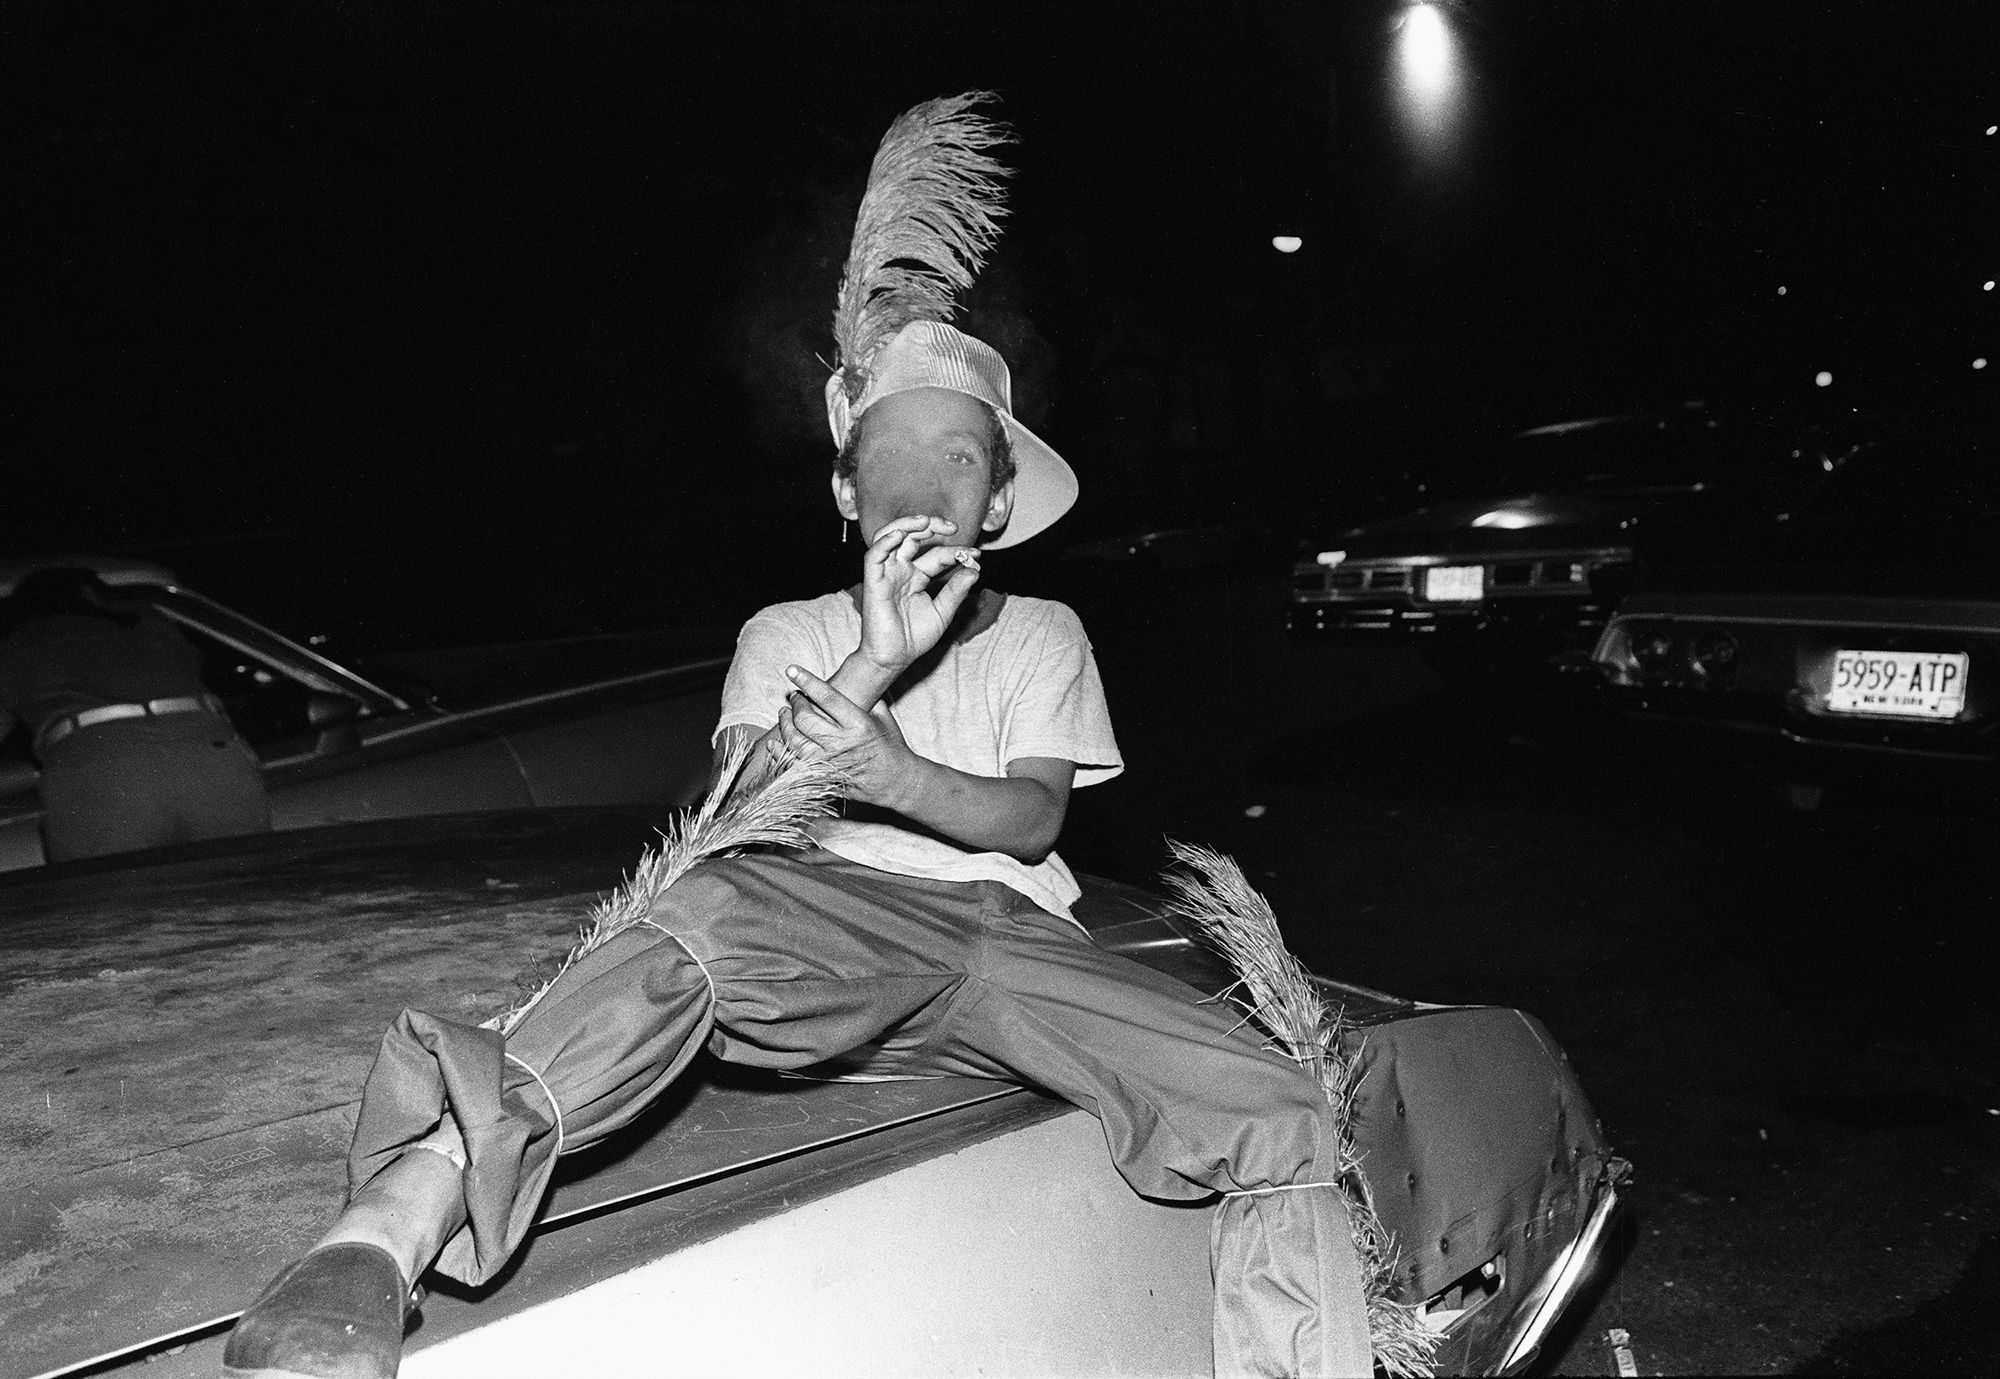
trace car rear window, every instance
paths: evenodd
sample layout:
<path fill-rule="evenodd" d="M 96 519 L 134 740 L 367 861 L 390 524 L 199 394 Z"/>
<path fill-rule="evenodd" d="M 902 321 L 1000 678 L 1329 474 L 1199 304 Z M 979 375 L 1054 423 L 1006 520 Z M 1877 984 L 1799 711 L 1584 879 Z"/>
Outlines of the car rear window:
<path fill-rule="evenodd" d="M 1789 428 L 1731 422 L 1699 412 L 1668 417 L 1626 417 L 1540 428 L 1511 437 L 1500 449 L 1501 484 L 1509 492 L 1676 487 L 1753 480 L 1798 482 L 1817 469 L 1817 451 Z"/>
<path fill-rule="evenodd" d="M 1991 426 L 1959 426 L 1924 430 L 1880 440 L 1858 451 L 1802 496 L 1796 511 L 1805 517 L 1868 514 L 1901 517 L 1959 517 L 2000 515 L 2000 442 Z"/>

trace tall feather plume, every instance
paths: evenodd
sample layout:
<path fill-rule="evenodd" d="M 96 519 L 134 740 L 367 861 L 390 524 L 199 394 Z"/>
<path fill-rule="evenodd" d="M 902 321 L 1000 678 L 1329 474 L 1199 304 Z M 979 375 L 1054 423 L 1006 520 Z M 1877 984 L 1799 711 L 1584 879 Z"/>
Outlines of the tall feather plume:
<path fill-rule="evenodd" d="M 873 161 L 837 299 L 834 323 L 837 364 L 848 400 L 857 400 L 865 388 L 867 363 L 880 344 L 913 320 L 949 321 L 956 312 L 956 293 L 970 286 L 999 235 L 998 219 L 1005 215 L 1003 179 L 1010 171 L 983 151 L 1013 141 L 1005 126 L 969 110 L 978 103 L 998 99 L 991 92 L 976 91 L 921 103 L 898 117 L 884 136 Z"/>
<path fill-rule="evenodd" d="M 1318 1082 L 1333 1113 L 1339 1146 L 1333 1174 L 1346 1195 L 1351 1236 L 1361 1263 L 1371 1342 L 1376 1361 L 1392 1379 L 1421 1379 L 1434 1373 L 1433 1358 L 1441 1337 L 1424 1324 L 1419 1308 L 1396 1297 L 1394 1243 L 1377 1216 L 1355 1147 L 1355 1105 L 1360 1071 L 1356 1057 L 1344 1046 L 1341 1016 L 1285 945 L 1272 906 L 1249 884 L 1234 860 L 1210 849 L 1169 839 L 1172 858 L 1190 870 L 1165 876 L 1171 909 L 1191 921 L 1203 937 L 1229 961 L 1239 978 L 1228 994 L 1269 1035 L 1269 1046 L 1297 1063 Z"/>

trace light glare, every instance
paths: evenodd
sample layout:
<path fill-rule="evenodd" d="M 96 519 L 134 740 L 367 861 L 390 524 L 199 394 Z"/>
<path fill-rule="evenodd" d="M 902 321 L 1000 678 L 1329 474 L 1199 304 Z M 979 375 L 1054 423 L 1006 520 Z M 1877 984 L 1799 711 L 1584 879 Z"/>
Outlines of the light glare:
<path fill-rule="evenodd" d="M 1461 60 L 1447 17 L 1438 5 L 1418 2 L 1404 11 L 1398 22 L 1394 77 L 1407 128 L 1419 150 L 1428 158 L 1445 158 L 1455 142 L 1455 129 L 1463 102 Z"/>
<path fill-rule="evenodd" d="M 1412 7 L 1404 17 L 1399 50 L 1406 85 L 1420 100 L 1435 100 L 1442 96 L 1450 81 L 1453 54 L 1451 36 L 1442 16 L 1432 4 L 1421 3 Z"/>
<path fill-rule="evenodd" d="M 1346 553 L 1343 549 L 1333 551 L 1325 551 L 1318 553 L 1316 560 L 1318 564 L 1328 567 L 1333 567 L 1338 565 L 1346 559 Z"/>
<path fill-rule="evenodd" d="M 1283 235 L 1273 236 L 1271 243 L 1278 252 L 1286 254 L 1296 253 L 1302 246 L 1302 240 L 1299 236 Z"/>
<path fill-rule="evenodd" d="M 1471 525 L 1480 528 L 1493 528 L 1513 530 L 1524 529 L 1538 525 L 1537 517 L 1531 513 L 1510 509 L 1499 509 L 1484 513 L 1474 519 Z"/>
<path fill-rule="evenodd" d="M 1984 357 L 1976 357 L 1972 366 L 1975 370 L 1983 370 L 1987 365 L 1988 360 Z"/>
<path fill-rule="evenodd" d="M 1820 371 L 1815 376 L 1815 384 L 1820 387 L 1829 387 L 1833 380 L 1833 375 L 1828 371 Z"/>

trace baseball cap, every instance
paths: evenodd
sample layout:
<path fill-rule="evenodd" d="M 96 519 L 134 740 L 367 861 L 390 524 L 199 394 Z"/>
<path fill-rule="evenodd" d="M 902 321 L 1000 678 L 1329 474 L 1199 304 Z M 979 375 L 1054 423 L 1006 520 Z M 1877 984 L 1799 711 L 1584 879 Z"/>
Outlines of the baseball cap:
<path fill-rule="evenodd" d="M 867 408 L 884 397 L 917 388 L 936 387 L 967 394 L 993 407 L 1007 430 L 1016 468 L 1014 506 L 1007 526 L 983 544 L 987 550 L 1017 545 L 1046 529 L 1066 513 L 1076 500 L 1080 484 L 1065 460 L 1012 415 L 1010 376 L 1006 363 L 992 347 L 944 322 L 918 319 L 908 323 L 883 343 L 866 364 L 867 386 L 851 403 L 845 394 L 840 373 L 830 377 L 825 388 L 830 427 L 837 448 L 845 445 L 852 428 Z"/>

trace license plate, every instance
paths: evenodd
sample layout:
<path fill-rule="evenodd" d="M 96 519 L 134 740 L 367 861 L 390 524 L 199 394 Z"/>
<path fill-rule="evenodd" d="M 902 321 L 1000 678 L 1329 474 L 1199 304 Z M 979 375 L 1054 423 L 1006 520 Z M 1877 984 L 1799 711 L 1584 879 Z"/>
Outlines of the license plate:
<path fill-rule="evenodd" d="M 1829 711 L 1929 719 L 1955 718 L 1963 709 L 1969 665 L 1966 653 L 1837 650 L 1827 707 Z"/>
<path fill-rule="evenodd" d="M 1425 570 L 1424 597 L 1432 601 L 1459 601 L 1478 600 L 1483 597 L 1484 566 L 1434 567 Z"/>

